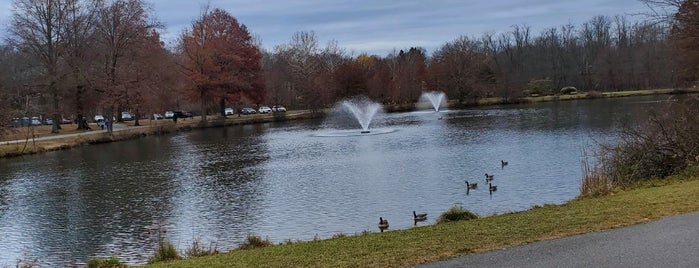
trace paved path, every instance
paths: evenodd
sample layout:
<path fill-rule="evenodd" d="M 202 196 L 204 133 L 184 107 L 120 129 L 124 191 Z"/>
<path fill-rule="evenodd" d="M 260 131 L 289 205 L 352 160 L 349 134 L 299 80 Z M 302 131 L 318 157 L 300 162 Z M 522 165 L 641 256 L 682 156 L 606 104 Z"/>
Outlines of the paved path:
<path fill-rule="evenodd" d="M 539 242 L 485 253 L 470 255 L 449 260 L 416 266 L 422 268 L 472 267 L 652 267 L 699 267 L 699 212 L 695 212 L 666 218 L 653 222 L 616 229 Z"/>
<path fill-rule="evenodd" d="M 92 135 L 100 133 L 105 133 L 108 131 L 105 129 L 103 130 L 98 128 L 95 130 L 87 131 L 78 133 L 64 134 L 54 135 L 48 136 L 38 137 L 31 139 L 30 137 L 29 142 L 34 141 L 41 141 L 48 140 L 65 138 Z M 128 129 L 146 127 L 148 126 L 140 126 L 136 127 L 132 126 L 127 126 L 123 124 L 118 123 L 114 125 L 113 131 L 122 131 Z M 10 144 L 23 143 L 27 142 L 27 139 L 19 139 L 21 140 L 0 141 L 0 145 L 6 145 Z"/>

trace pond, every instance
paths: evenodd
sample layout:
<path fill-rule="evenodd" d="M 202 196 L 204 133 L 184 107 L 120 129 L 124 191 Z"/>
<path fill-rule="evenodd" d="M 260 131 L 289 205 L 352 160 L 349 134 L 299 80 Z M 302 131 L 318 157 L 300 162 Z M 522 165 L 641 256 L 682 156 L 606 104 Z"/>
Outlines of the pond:
<path fill-rule="evenodd" d="M 159 237 L 164 237 L 183 251 L 197 238 L 205 245 L 227 250 L 237 247 L 250 233 L 269 239 L 274 243 L 328 238 L 338 234 L 354 235 L 365 231 L 378 232 L 379 216 L 390 220 L 390 230 L 412 228 L 414 224 L 412 212 L 428 213 L 428 220 L 417 225 L 433 224 L 440 214 L 456 204 L 483 216 L 528 209 L 535 205 L 563 203 L 579 195 L 582 150 L 601 142 L 613 140 L 616 129 L 642 120 L 650 110 L 661 109 L 670 101 L 668 95 L 499 106 L 435 112 L 426 110 L 407 113 L 377 114 L 370 126 L 375 135 L 335 135 L 360 127 L 341 115 L 318 120 L 238 126 L 200 130 L 0 160 L 0 265 L 14 265 L 17 259 L 27 260 L 38 259 L 41 266 L 58 266 L 83 263 L 91 258 L 114 256 L 130 264 L 144 264 L 153 254 Z M 485 173 L 494 174 L 498 190 L 490 195 L 485 180 Z M 464 180 L 478 183 L 479 188 L 467 192 Z M 501 167 L 501 160 L 509 161 L 507 166 Z"/>

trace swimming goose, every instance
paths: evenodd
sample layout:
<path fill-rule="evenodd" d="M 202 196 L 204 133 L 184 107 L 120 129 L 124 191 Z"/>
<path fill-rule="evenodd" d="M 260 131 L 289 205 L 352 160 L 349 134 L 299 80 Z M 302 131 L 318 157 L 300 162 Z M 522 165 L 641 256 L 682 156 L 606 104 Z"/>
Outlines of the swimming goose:
<path fill-rule="evenodd" d="M 489 175 L 488 173 L 485 173 L 486 181 L 489 182 L 493 180 L 494 178 L 494 174 Z"/>
<path fill-rule="evenodd" d="M 389 224 L 387 220 L 380 217 L 380 220 L 378 226 L 381 232 L 385 231 L 384 230 L 389 228 Z"/>
<path fill-rule="evenodd" d="M 427 219 L 427 213 L 416 214 L 415 210 L 414 212 L 413 210 L 414 219 L 416 222 L 419 221 L 423 221 Z"/>
<path fill-rule="evenodd" d="M 497 191 L 497 186 L 495 185 L 491 185 L 493 184 L 489 183 L 489 190 L 492 195 L 492 192 Z"/>
<path fill-rule="evenodd" d="M 470 183 L 467 181 L 465 181 L 466 185 L 467 185 L 467 189 L 476 189 L 477 187 L 477 183 Z"/>
<path fill-rule="evenodd" d="M 508 162 L 503 160 L 501 160 L 501 167 L 503 168 L 508 165 Z"/>

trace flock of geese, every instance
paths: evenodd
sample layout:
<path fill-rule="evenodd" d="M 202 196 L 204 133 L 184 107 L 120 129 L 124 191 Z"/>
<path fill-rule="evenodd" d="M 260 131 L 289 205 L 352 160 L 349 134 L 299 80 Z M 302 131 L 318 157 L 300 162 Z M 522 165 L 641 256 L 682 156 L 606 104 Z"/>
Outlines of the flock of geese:
<path fill-rule="evenodd" d="M 488 182 L 489 193 L 492 195 L 493 192 L 497 191 L 497 186 L 491 183 L 494 179 L 494 175 L 492 174 L 485 173 L 485 180 L 487 184 Z M 415 226 L 419 222 L 427 220 L 427 213 L 421 213 L 419 214 L 414 211 L 413 212 Z M 389 228 L 389 221 L 380 216 L 378 226 L 381 232 Z M 475 182 L 471 183 L 467 180 L 465 181 L 466 185 L 467 193 L 468 194 L 470 190 L 477 189 L 477 183 Z M 508 161 L 501 160 L 501 169 L 508 165 Z"/>
<path fill-rule="evenodd" d="M 485 182 L 488 183 L 489 194 L 490 192 L 491 196 L 493 192 L 497 191 L 497 186 L 492 184 L 492 182 L 494 179 L 494 174 L 491 174 L 485 173 Z M 470 190 L 477 189 L 477 182 L 471 183 L 470 184 L 468 180 L 465 181 L 467 191 L 467 195 L 468 194 Z M 508 161 L 501 160 L 501 168 L 503 168 L 508 165 Z"/>

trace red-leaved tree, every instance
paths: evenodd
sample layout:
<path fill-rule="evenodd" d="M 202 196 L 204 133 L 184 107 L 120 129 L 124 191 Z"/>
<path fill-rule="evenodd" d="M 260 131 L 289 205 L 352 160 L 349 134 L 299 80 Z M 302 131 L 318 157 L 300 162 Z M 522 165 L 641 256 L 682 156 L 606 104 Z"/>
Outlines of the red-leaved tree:
<path fill-rule="evenodd" d="M 201 106 L 202 122 L 206 122 L 207 104 L 219 100 L 223 106 L 226 97 L 233 101 L 239 94 L 248 98 L 254 103 L 261 103 L 265 97 L 265 87 L 261 65 L 262 54 L 254 44 L 253 40 L 245 25 L 239 24 L 237 20 L 226 11 L 217 8 L 211 11 L 207 11 L 196 21 L 192 23 L 192 28 L 183 33 L 180 40 L 183 58 L 182 66 L 187 77 L 192 80 L 194 85 L 189 91 L 191 99 L 200 102 Z"/>

